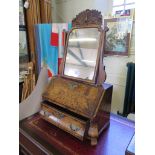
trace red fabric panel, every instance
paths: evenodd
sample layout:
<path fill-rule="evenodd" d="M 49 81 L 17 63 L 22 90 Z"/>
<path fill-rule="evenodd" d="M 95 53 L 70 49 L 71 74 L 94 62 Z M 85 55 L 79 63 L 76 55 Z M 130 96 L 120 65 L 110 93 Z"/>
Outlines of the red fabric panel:
<path fill-rule="evenodd" d="M 48 77 L 52 77 L 52 74 L 50 70 L 48 68 Z"/>
<path fill-rule="evenodd" d="M 62 46 L 66 45 L 65 44 L 65 34 L 66 33 L 62 32 Z"/>
<path fill-rule="evenodd" d="M 53 33 L 52 31 L 51 36 L 51 43 L 49 43 L 53 46 L 58 46 L 58 33 Z"/>
<path fill-rule="evenodd" d="M 58 58 L 58 74 L 60 74 L 60 65 L 62 61 L 63 58 Z"/>

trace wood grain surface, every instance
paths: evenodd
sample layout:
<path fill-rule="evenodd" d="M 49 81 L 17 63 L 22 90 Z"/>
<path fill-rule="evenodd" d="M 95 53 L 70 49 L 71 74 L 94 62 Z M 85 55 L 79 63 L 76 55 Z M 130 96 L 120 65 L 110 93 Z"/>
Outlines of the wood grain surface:
<path fill-rule="evenodd" d="M 98 87 L 78 82 L 73 81 L 71 80 L 58 77 L 54 78 L 52 78 L 49 85 L 43 94 L 43 99 L 54 103 L 64 107 L 79 114 L 89 118 L 92 117 L 97 107 L 100 103 L 100 99 L 104 93 L 104 90 L 102 86 Z"/>

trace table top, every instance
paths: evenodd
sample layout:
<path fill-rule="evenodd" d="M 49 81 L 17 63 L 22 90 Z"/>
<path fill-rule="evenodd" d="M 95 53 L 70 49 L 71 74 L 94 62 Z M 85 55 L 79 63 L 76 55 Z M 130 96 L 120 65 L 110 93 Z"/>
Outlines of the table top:
<path fill-rule="evenodd" d="M 120 116 L 112 114 L 111 115 L 109 128 L 102 132 L 100 136 L 99 135 L 98 144 L 95 146 L 91 146 L 89 140 L 83 141 L 83 142 L 77 139 L 71 135 L 56 127 L 42 119 L 39 114 L 36 114 L 20 122 L 20 131 L 24 132 L 36 140 L 39 145 L 42 146 L 48 150 L 55 154 L 62 154 L 73 155 L 71 154 L 83 155 L 87 154 L 88 155 L 124 155 L 127 147 L 130 141 L 134 134 L 135 130 L 135 124 L 134 122 Z"/>

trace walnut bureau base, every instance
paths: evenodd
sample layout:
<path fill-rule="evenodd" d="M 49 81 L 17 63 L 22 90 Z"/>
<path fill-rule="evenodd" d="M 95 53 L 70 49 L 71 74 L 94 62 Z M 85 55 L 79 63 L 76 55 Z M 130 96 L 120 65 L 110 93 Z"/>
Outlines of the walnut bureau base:
<path fill-rule="evenodd" d="M 46 90 L 43 94 L 43 101 L 41 105 L 41 109 L 40 114 L 43 119 L 65 131 L 70 134 L 81 140 L 90 139 L 91 141 L 91 145 L 97 145 L 97 140 L 100 134 L 104 129 L 108 127 L 109 123 L 111 106 L 112 90 L 112 85 L 108 84 L 104 84 L 100 86 L 93 86 L 88 84 L 76 82 L 71 80 L 59 77 L 51 78 L 51 81 Z"/>

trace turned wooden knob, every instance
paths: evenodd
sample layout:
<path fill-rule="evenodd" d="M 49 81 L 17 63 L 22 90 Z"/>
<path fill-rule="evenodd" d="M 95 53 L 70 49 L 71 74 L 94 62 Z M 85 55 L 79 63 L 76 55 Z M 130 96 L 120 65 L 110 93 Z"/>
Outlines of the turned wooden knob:
<path fill-rule="evenodd" d="M 98 137 L 98 131 L 97 126 L 90 126 L 88 133 L 88 134 L 90 137 L 94 137 L 94 138 Z"/>
<path fill-rule="evenodd" d="M 91 138 L 91 145 L 93 146 L 97 145 L 97 138 Z"/>

